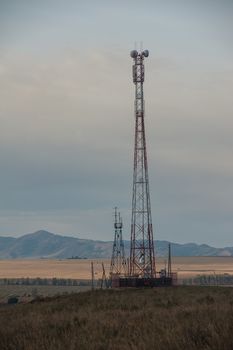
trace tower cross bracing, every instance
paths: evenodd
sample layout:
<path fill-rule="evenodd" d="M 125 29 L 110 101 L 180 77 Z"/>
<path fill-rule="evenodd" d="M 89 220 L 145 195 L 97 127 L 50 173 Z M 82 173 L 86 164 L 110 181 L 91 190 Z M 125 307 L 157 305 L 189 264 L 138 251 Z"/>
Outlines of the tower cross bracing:
<path fill-rule="evenodd" d="M 130 275 L 136 277 L 151 278 L 155 277 L 155 265 L 154 250 L 153 233 L 150 198 L 149 186 L 148 167 L 146 141 L 145 132 L 144 109 L 144 101 L 143 86 L 145 73 L 144 72 L 144 58 L 149 56 L 148 49 L 140 52 L 134 50 L 130 52 L 134 62 L 133 67 L 133 81 L 135 85 L 135 124 L 134 159 L 133 184 L 132 209 L 131 224 L 131 236 L 130 259 Z"/>

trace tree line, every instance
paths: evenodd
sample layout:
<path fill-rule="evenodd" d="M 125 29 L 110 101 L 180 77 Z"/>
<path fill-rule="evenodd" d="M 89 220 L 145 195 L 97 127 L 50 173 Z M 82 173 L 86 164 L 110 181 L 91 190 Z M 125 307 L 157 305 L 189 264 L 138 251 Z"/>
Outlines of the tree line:
<path fill-rule="evenodd" d="M 39 277 L 35 278 L 31 278 L 25 277 L 27 278 L 4 278 L 0 279 L 0 285 L 37 285 L 66 286 L 87 286 L 91 285 L 91 280 L 78 279 L 54 278 L 41 278 Z"/>
<path fill-rule="evenodd" d="M 203 275 L 199 275 L 192 278 L 187 278 L 180 280 L 180 283 L 178 284 L 189 285 L 213 285 L 211 286 L 218 285 L 233 285 L 233 275 L 232 275 L 225 273 L 223 274 L 219 274 Z"/>

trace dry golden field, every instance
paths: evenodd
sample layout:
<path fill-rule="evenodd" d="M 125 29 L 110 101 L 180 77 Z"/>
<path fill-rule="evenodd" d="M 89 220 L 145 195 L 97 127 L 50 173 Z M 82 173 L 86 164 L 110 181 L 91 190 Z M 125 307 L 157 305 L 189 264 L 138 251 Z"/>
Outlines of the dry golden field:
<path fill-rule="evenodd" d="M 34 278 L 38 277 L 43 278 L 61 278 L 84 279 L 90 279 L 91 275 L 90 268 L 91 260 L 87 259 L 81 260 L 49 260 L 45 259 L 31 260 L 25 260 L 0 260 L 0 278 L 18 278 L 25 277 Z M 226 273 L 233 274 L 233 257 L 174 257 L 172 260 L 172 268 L 173 272 L 178 272 L 178 278 L 193 277 L 200 274 L 221 274 Z M 101 278 L 102 274 L 102 268 L 101 263 L 104 262 L 107 274 L 109 270 L 110 260 L 103 260 L 97 259 L 93 260 L 94 264 L 95 275 L 96 279 Z M 158 271 L 165 266 L 165 258 L 156 258 L 156 269 Z"/>
<path fill-rule="evenodd" d="M 0 305 L 0 350 L 96 350 L 192 350 L 228 350 L 233 349 L 233 288 L 219 287 L 179 287 L 172 288 L 126 289 L 98 290 L 88 292 L 35 300 L 31 303 L 14 305 Z"/>

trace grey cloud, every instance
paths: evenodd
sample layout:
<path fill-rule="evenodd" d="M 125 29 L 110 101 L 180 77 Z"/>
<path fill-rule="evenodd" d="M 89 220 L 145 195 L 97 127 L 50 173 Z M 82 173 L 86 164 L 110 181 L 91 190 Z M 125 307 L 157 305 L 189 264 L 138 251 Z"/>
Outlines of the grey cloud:
<path fill-rule="evenodd" d="M 22 233 L 44 228 L 62 233 L 82 233 L 90 237 L 109 238 L 112 223 L 111 212 L 113 206 L 119 205 L 125 217 L 125 236 L 129 235 L 132 176 L 134 123 L 133 110 L 134 89 L 131 77 L 130 45 L 139 34 L 146 37 L 152 54 L 146 62 L 145 96 L 146 100 L 146 122 L 151 194 L 156 238 L 173 240 L 205 242 L 218 245 L 231 244 L 230 234 L 232 225 L 231 212 L 233 194 L 231 188 L 233 169 L 231 158 L 233 143 L 232 134 L 232 98 L 233 78 L 232 53 L 229 40 L 228 25 L 219 28 L 218 38 L 213 30 L 215 17 L 221 24 L 229 2 L 224 2 L 225 6 L 220 15 L 213 11 L 206 18 L 208 0 L 200 17 L 195 17 L 202 9 L 201 3 L 193 2 L 194 12 L 190 13 L 187 5 L 182 12 L 165 11 L 165 6 L 160 5 L 157 12 L 143 10 L 143 15 L 135 8 L 135 18 L 130 15 L 130 4 L 126 3 L 121 25 L 117 26 L 120 6 L 113 15 L 110 4 L 105 10 L 109 31 L 100 23 L 104 16 L 96 18 L 93 10 L 88 16 L 87 8 L 82 10 L 85 15 L 82 20 L 75 25 L 76 16 L 66 9 L 66 19 L 62 14 L 62 3 L 58 10 L 62 25 L 54 31 L 52 25 L 47 21 L 42 33 L 40 21 L 31 24 L 33 16 L 26 24 L 31 32 L 22 27 L 11 29 L 9 25 L 1 42 L 3 49 L 0 58 L 0 109 L 1 127 L 0 131 L 1 193 L 0 232 Z M 141 17 L 143 26 L 140 33 L 135 30 L 135 24 Z M 89 29 L 88 24 L 94 17 L 95 23 Z M 39 19 L 45 9 L 41 8 L 37 15 Z M 186 34 L 183 29 L 188 20 L 189 24 Z M 35 43 L 38 34 L 43 39 Z M 68 23 L 67 18 L 71 23 L 70 27 L 63 29 Z M 14 16 L 19 17 L 24 15 L 14 12 Z M 33 9 L 29 5 L 28 14 Z M 51 14 L 48 8 L 48 20 Z M 68 36 L 72 30 L 74 35 Z"/>

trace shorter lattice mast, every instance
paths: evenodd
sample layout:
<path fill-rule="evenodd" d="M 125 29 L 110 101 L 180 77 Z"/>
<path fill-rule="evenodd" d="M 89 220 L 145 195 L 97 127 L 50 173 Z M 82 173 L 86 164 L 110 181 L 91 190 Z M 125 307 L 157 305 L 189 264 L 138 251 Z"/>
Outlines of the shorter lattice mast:
<path fill-rule="evenodd" d="M 110 276 L 117 275 L 125 275 L 126 271 L 126 262 L 124 248 L 124 244 L 122 236 L 122 232 L 123 226 L 122 219 L 119 212 L 117 212 L 117 207 L 115 207 L 114 224 L 114 238 L 112 254 L 111 262 L 110 267 Z"/>

